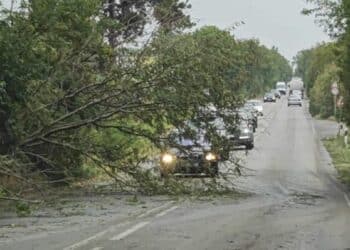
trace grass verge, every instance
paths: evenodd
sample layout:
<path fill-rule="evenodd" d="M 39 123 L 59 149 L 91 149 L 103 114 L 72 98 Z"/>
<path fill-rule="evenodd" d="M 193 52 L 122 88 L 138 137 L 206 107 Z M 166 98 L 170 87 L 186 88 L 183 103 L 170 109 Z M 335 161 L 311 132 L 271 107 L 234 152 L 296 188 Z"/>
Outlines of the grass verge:
<path fill-rule="evenodd" d="M 333 160 L 333 163 L 338 171 L 341 181 L 349 186 L 350 186 L 350 147 L 346 148 L 344 142 L 344 138 L 342 137 L 335 137 L 337 138 L 327 139 L 324 140 L 324 144 L 331 156 Z"/>

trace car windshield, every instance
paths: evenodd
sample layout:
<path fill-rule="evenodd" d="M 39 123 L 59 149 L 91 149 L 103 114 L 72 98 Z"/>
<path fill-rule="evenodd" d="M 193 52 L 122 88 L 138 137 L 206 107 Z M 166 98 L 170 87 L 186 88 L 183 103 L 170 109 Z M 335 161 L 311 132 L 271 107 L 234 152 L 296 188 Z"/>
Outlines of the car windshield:
<path fill-rule="evenodd" d="M 186 147 L 191 147 L 195 146 L 202 147 L 206 147 L 210 146 L 210 143 L 202 136 L 196 139 L 193 139 L 180 136 L 176 141 L 179 145 Z"/>
<path fill-rule="evenodd" d="M 179 137 L 174 141 L 180 145 L 185 146 L 193 146 L 195 145 L 195 141 L 193 139 L 181 137 Z"/>
<path fill-rule="evenodd" d="M 193 138 L 189 136 L 184 135 L 180 130 L 177 129 L 173 131 L 170 136 L 172 138 L 175 143 L 181 146 L 188 147 L 196 146 L 203 147 L 209 146 L 211 144 L 205 139 L 205 135 L 203 133 L 203 131 L 199 132 L 198 133 L 193 135 Z"/>

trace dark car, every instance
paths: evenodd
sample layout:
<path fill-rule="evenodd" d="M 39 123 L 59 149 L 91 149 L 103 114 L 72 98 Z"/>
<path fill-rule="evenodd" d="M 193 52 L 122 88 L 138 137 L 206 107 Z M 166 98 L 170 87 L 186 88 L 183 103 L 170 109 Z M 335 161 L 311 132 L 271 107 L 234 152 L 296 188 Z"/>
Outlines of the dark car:
<path fill-rule="evenodd" d="M 276 98 L 274 94 L 272 93 L 266 93 L 263 99 L 265 103 L 266 102 L 276 102 Z"/>
<path fill-rule="evenodd" d="M 160 157 L 160 170 L 161 176 L 177 175 L 186 176 L 206 176 L 215 177 L 219 171 L 218 162 L 225 159 L 224 155 L 225 153 L 222 148 L 214 147 L 206 138 L 205 131 L 196 127 L 191 125 L 192 133 L 191 137 L 182 131 L 178 130 L 174 130 L 169 137 L 172 142 L 172 145 L 167 147 L 162 153 Z"/>
<path fill-rule="evenodd" d="M 238 115 L 240 120 L 246 121 L 252 129 L 254 133 L 258 127 L 258 114 L 254 111 L 252 111 L 252 109 L 246 106 L 240 109 L 239 110 Z"/>
<path fill-rule="evenodd" d="M 207 143 L 197 141 L 187 138 L 181 138 L 179 143 L 186 149 L 175 148 L 177 147 L 171 148 L 161 154 L 160 161 L 160 168 L 161 176 L 176 175 L 182 175 L 180 176 L 189 175 L 196 175 L 209 176 L 213 177 L 217 175 L 219 170 L 218 165 L 220 158 L 218 154 L 212 151 L 209 145 L 204 145 Z"/>
<path fill-rule="evenodd" d="M 243 121 L 241 121 L 233 139 L 235 145 L 238 146 L 244 146 L 249 150 L 254 148 L 254 134 L 252 128 L 247 122 Z"/>

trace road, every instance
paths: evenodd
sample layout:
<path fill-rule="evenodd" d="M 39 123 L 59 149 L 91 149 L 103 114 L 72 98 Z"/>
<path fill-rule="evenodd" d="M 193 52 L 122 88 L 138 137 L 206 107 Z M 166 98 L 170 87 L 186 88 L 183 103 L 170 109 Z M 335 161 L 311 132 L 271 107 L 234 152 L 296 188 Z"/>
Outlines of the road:
<path fill-rule="evenodd" d="M 320 141 L 312 119 L 305 108 L 294 107 L 288 108 L 285 99 L 276 104 L 265 104 L 266 115 L 260 123 L 255 149 L 244 158 L 246 176 L 237 180 L 237 188 L 252 192 L 251 196 L 240 200 L 221 199 L 206 201 L 167 202 L 142 213 L 125 218 L 112 220 L 106 225 L 97 224 L 77 231 L 63 230 L 62 232 L 8 242 L 0 245 L 1 250 L 20 249 L 30 250 L 59 249 L 69 250 L 78 249 L 98 250 L 119 249 L 162 250 L 185 249 L 287 249 L 322 249 L 326 250 L 337 249 L 341 250 L 350 249 L 350 201 L 335 178 L 335 171 L 329 163 L 329 159 Z M 236 151 L 236 154 L 243 157 L 242 153 Z"/>

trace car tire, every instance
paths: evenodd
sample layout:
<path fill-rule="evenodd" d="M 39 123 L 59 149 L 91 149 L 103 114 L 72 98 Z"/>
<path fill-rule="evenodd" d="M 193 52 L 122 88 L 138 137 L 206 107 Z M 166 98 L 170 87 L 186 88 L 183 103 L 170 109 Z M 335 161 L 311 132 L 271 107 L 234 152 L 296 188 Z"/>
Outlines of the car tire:
<path fill-rule="evenodd" d="M 254 143 L 253 142 L 251 143 L 246 145 L 246 149 L 249 150 L 253 149 L 254 147 Z"/>

